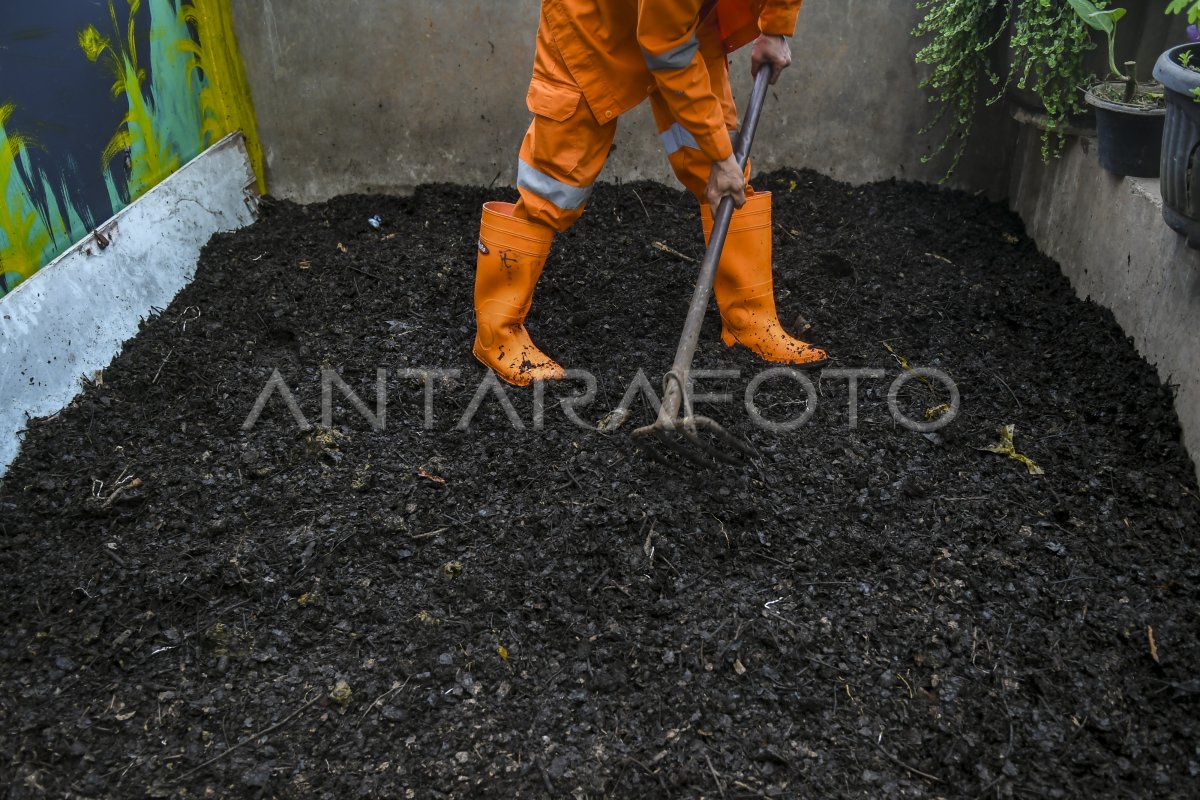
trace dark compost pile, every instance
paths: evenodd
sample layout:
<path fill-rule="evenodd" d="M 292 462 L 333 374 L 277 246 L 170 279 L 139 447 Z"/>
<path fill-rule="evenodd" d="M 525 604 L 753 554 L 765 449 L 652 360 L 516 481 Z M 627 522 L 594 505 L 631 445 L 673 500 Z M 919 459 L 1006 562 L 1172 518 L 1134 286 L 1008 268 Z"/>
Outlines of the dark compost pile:
<path fill-rule="evenodd" d="M 486 373 L 471 357 L 473 270 L 480 203 L 512 192 L 432 185 L 410 198 L 346 197 L 307 207 L 271 202 L 256 225 L 208 244 L 194 281 L 65 412 L 32 426 L 0 493 L 0 576 L 4 588 L 0 744 L 8 796 L 519 797 L 1188 797 L 1200 792 L 1198 495 L 1170 395 L 1105 310 L 1079 299 L 1010 213 L 977 197 L 896 182 L 853 188 L 810 173 L 779 172 L 756 182 L 776 193 L 776 290 L 783 322 L 832 352 L 835 367 L 885 370 L 860 382 L 857 427 L 850 426 L 847 379 L 814 371 L 815 415 L 790 433 L 757 429 L 739 399 L 761 364 L 742 348 L 725 349 L 711 310 L 696 364 L 741 375 L 707 378 L 702 389 L 736 396 L 703 408 L 763 451 L 763 469 L 689 474 L 647 462 L 630 445 L 629 430 L 652 419 L 650 402 L 638 394 L 627 425 L 609 434 L 576 426 L 557 400 L 585 393 L 582 379 L 546 387 L 539 431 L 532 389 L 505 391 L 523 427 L 515 431 L 495 393 L 457 430 Z M 596 400 L 575 408 L 591 427 L 616 407 L 640 369 L 655 383 L 671 361 L 693 280 L 702 245 L 693 201 L 671 188 L 641 184 L 600 187 L 584 220 L 557 241 L 529 319 L 534 338 L 564 365 L 595 374 Z M 947 372 L 962 393 L 959 417 L 934 435 L 915 432 L 893 419 L 885 396 L 902 363 Z M 775 376 L 760 385 L 755 406 L 773 421 L 794 418 L 809 405 L 797 381 Z M 339 376 L 374 414 L 380 368 L 388 407 L 379 432 L 333 382 L 330 427 L 321 426 L 321 371 Z M 942 382 L 911 380 L 898 397 L 913 420 L 938 420 L 950 395 Z M 275 388 L 250 431 L 242 426 L 276 369 L 311 427 L 302 429 Z M 1015 448 L 1046 473 L 990 451 L 1012 424 Z M 411 370 L 459 370 L 426 382 Z"/>

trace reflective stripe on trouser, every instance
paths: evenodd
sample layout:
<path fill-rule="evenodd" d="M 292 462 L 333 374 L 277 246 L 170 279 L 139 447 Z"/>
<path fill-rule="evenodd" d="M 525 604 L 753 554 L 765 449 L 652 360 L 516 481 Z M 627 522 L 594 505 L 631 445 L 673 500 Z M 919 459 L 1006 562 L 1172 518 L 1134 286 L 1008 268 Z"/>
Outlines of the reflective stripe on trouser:
<path fill-rule="evenodd" d="M 664 98 L 657 91 L 650 94 L 653 114 L 669 163 L 680 182 L 703 203 L 712 163 L 697 146 L 694 138 L 690 132 L 674 119 Z M 730 86 L 727 60 L 724 56 L 705 60 L 712 91 L 721 102 L 726 124 L 729 130 L 735 130 L 738 124 L 737 112 Z M 746 165 L 746 175 L 749 176 L 750 164 Z M 752 190 L 747 186 L 747 195 L 752 194 Z"/>
<path fill-rule="evenodd" d="M 603 125 L 596 119 L 578 87 L 573 85 L 570 71 L 551 35 L 543 12 L 538 31 L 533 83 L 540 84 L 541 91 L 535 92 L 532 84 L 528 103 L 534 115 L 521 146 L 518 164 L 518 187 L 520 199 L 513 210 L 514 216 L 546 225 L 560 232 L 566 231 L 583 213 L 593 186 L 603 167 L 615 135 L 615 119 Z"/>
<path fill-rule="evenodd" d="M 615 134 L 615 124 L 601 125 L 594 119 L 586 103 L 581 101 L 572 118 L 560 122 L 543 116 L 535 116 L 524 138 L 518 163 L 518 187 L 520 198 L 513 215 L 546 225 L 560 232 L 566 231 L 583 214 L 594 183 L 604 165 Z"/>

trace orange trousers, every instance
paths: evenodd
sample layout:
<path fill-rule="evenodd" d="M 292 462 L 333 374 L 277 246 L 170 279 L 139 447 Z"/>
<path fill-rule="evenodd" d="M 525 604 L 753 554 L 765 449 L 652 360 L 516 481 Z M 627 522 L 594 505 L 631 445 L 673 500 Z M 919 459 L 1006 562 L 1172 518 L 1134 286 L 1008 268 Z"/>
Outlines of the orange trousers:
<path fill-rule="evenodd" d="M 613 144 L 617 120 L 603 121 L 596 119 L 562 59 L 543 19 L 539 27 L 534 69 L 527 100 L 534 117 L 522 142 L 518 167 L 519 200 L 512 215 L 564 232 L 580 218 Z M 665 101 L 654 86 L 649 93 L 653 114 L 669 162 L 679 181 L 702 202 L 713 163 L 698 149 L 692 135 L 674 119 Z M 720 100 L 728 130 L 737 129 L 738 117 L 730 86 L 728 60 L 725 55 L 704 59 L 712 93 Z M 653 78 L 647 73 L 647 81 L 653 85 Z M 747 185 L 747 197 L 754 193 Z"/>

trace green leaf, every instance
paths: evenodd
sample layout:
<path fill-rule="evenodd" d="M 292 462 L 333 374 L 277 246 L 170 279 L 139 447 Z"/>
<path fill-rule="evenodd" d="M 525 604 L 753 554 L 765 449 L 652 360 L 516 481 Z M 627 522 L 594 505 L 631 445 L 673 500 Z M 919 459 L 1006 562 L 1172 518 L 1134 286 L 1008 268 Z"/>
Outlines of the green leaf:
<path fill-rule="evenodd" d="M 1171 0 L 1166 11 L 1167 14 L 1178 14 L 1182 13 L 1186 10 L 1188 14 L 1188 19 L 1190 23 L 1195 23 L 1200 20 L 1200 0 Z"/>
<path fill-rule="evenodd" d="M 1067 0 L 1084 23 L 1093 28 L 1111 35 L 1115 29 L 1115 21 L 1112 17 L 1112 12 L 1107 12 L 1101 9 L 1091 0 Z M 1125 9 L 1118 9 L 1123 14 Z"/>

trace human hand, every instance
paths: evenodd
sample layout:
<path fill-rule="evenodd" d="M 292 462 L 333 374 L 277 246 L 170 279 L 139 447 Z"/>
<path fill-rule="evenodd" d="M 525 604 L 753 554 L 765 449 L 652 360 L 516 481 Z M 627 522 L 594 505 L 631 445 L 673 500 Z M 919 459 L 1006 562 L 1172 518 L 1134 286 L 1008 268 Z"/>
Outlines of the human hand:
<path fill-rule="evenodd" d="M 746 184 L 744 172 L 738 164 L 735 156 L 731 155 L 722 161 L 713 162 L 707 186 L 705 190 L 705 198 L 709 203 L 715 218 L 720 201 L 725 197 L 732 198 L 735 208 L 741 208 L 746 202 L 745 188 Z"/>
<path fill-rule="evenodd" d="M 751 69 L 752 75 L 756 75 L 760 67 L 768 64 L 772 70 L 770 84 L 775 84 L 783 70 L 793 63 L 790 48 L 786 36 L 763 34 L 756 39 L 753 45 L 751 60 Z"/>

